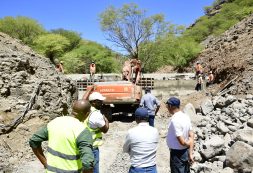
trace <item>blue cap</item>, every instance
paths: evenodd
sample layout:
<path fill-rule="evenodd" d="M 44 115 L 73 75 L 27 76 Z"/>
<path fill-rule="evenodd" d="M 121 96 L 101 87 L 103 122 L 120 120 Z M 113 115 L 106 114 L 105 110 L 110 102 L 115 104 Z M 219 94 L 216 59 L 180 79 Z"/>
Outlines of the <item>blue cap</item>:
<path fill-rule="evenodd" d="M 180 105 L 180 100 L 179 99 L 175 97 L 172 97 L 168 99 L 166 103 L 167 104 L 172 106 L 179 107 Z"/>
<path fill-rule="evenodd" d="M 138 117 L 148 117 L 148 110 L 145 108 L 140 108 L 142 107 L 138 108 L 137 108 L 135 112 L 135 116 Z"/>

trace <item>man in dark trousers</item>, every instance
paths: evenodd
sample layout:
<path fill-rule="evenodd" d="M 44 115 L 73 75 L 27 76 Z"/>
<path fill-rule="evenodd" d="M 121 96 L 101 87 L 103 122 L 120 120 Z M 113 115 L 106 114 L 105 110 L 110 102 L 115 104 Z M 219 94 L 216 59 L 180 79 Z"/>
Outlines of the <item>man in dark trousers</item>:
<path fill-rule="evenodd" d="M 34 153 L 47 170 L 47 172 L 73 172 L 92 173 L 94 165 L 94 156 L 92 152 L 92 137 L 90 131 L 85 128 L 82 122 L 88 115 L 90 111 L 91 106 L 88 101 L 80 100 L 80 101 L 74 101 L 72 115 L 75 117 L 68 116 L 64 116 L 58 117 L 53 120 L 43 127 L 38 131 L 30 138 L 29 143 Z M 44 154 L 41 145 L 42 141 L 48 141 L 47 158 Z"/>
<path fill-rule="evenodd" d="M 160 106 L 160 102 L 158 100 L 155 96 L 151 94 L 151 88 L 149 87 L 148 86 L 145 90 L 145 95 L 142 96 L 140 104 L 140 107 L 143 107 L 147 109 L 148 110 L 149 120 L 149 125 L 153 127 L 154 127 L 154 120 L 156 115 L 159 110 Z"/>
<path fill-rule="evenodd" d="M 190 163 L 194 162 L 193 157 L 193 148 L 194 134 L 192 128 L 191 122 L 189 116 L 181 111 L 180 108 L 180 101 L 177 97 L 172 97 L 167 100 L 166 105 L 168 110 L 170 114 L 172 114 L 171 120 L 168 127 L 167 140 L 167 144 L 170 150 L 170 163 L 171 173 L 190 173 Z"/>

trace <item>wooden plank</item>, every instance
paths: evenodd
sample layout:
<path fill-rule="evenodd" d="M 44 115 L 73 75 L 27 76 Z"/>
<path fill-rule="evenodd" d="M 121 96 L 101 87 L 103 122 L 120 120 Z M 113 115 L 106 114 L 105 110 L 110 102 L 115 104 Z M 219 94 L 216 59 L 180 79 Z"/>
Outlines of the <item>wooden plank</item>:
<path fill-rule="evenodd" d="M 233 85 L 233 82 L 239 77 L 237 76 L 225 84 L 225 86 L 219 91 L 218 91 L 217 95 L 219 95 L 226 89 Z"/>

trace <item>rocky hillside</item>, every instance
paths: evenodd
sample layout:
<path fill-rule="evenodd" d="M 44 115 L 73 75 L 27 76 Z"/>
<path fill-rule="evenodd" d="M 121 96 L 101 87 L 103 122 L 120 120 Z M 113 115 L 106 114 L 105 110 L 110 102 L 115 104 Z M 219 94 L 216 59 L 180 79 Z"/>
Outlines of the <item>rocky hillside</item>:
<path fill-rule="evenodd" d="M 0 134 L 10 130 L 14 126 L 15 126 L 25 118 L 26 120 L 33 116 L 48 116 L 50 119 L 60 115 L 65 115 L 69 113 L 69 105 L 71 104 L 72 98 L 75 92 L 75 87 L 73 83 L 62 75 L 57 73 L 49 61 L 49 60 L 36 54 L 28 47 L 23 45 L 17 40 L 11 38 L 5 34 L 0 33 L 0 106 Z"/>
<path fill-rule="evenodd" d="M 226 82 L 238 76 L 235 87 L 233 89 L 232 94 L 242 94 L 253 93 L 253 39 L 253 14 L 240 22 L 231 28 L 219 37 L 214 38 L 210 39 L 206 46 L 204 51 L 198 56 L 197 60 L 201 62 L 205 68 L 206 72 L 209 70 L 213 71 L 216 77 L 216 82 Z"/>

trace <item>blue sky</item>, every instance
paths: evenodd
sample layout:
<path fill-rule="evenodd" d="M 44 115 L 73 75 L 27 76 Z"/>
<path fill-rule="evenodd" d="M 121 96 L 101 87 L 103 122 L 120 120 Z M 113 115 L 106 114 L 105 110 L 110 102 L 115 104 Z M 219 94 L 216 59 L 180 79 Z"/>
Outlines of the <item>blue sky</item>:
<path fill-rule="evenodd" d="M 83 38 L 97 42 L 110 47 L 112 46 L 106 39 L 100 28 L 98 20 L 98 15 L 108 7 L 112 5 L 118 8 L 127 3 L 135 3 L 142 9 L 146 10 L 148 15 L 151 15 L 160 13 L 165 15 L 167 21 L 176 24 L 184 25 L 188 26 L 193 23 L 196 19 L 204 14 L 203 7 L 211 5 L 215 0 L 136 0 L 132 1 L 126 0 L 71 0 L 10 0 L 1 0 L 0 7 L 0 18 L 7 16 L 24 16 L 32 18 L 36 20 L 47 30 L 62 28 L 75 31 L 81 33 Z"/>

